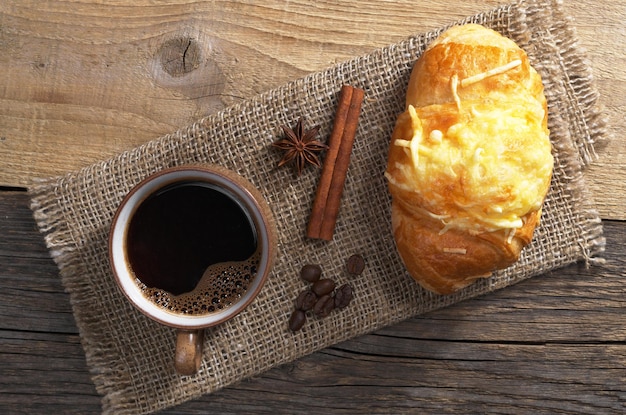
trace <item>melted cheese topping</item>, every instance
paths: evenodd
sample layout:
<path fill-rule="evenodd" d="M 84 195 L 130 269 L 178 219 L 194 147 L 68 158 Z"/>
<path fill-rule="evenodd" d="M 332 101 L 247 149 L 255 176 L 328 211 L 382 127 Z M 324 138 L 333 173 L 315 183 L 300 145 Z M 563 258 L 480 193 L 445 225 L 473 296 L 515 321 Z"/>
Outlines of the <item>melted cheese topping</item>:
<path fill-rule="evenodd" d="M 481 81 L 489 77 L 504 73 L 521 65 L 523 61 L 519 60 L 514 60 L 505 65 L 493 68 L 488 71 L 471 76 L 460 81 L 460 86 L 465 87 L 470 85 Z"/>
<path fill-rule="evenodd" d="M 467 250 L 464 248 L 452 248 L 444 247 L 443 250 L 444 253 L 458 254 L 463 255 L 467 254 Z"/>
<path fill-rule="evenodd" d="M 407 111 L 410 118 L 410 137 L 395 140 L 393 144 L 402 148 L 411 163 L 396 163 L 397 172 L 385 174 L 392 184 L 418 194 L 425 203 L 424 207 L 429 216 L 439 219 L 444 225 L 442 233 L 453 227 L 477 232 L 507 229 L 510 241 L 516 229 L 523 226 L 522 217 L 531 211 L 539 209 L 549 185 L 553 163 L 549 138 L 541 126 L 544 113 L 542 106 L 535 101 L 514 101 L 501 103 L 464 101 L 462 109 L 453 104 L 454 110 L 458 110 L 456 121 L 445 131 L 427 128 L 428 121 L 419 117 L 433 113 L 433 109 L 428 107 L 417 110 L 410 105 Z"/>

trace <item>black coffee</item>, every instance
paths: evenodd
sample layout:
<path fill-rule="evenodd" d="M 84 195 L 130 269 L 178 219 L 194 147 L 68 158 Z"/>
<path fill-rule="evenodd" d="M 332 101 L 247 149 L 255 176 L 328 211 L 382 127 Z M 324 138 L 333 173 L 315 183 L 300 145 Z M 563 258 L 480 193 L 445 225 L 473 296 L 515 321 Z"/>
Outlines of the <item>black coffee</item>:
<path fill-rule="evenodd" d="M 258 261 L 256 230 L 251 218 L 235 197 L 225 190 L 204 182 L 184 182 L 167 186 L 149 197 L 139 205 L 130 222 L 127 239 L 128 260 L 135 275 L 143 285 L 145 295 L 161 305 L 174 311 L 194 314 L 213 311 L 227 306 L 247 289 L 248 282 L 254 275 Z"/>

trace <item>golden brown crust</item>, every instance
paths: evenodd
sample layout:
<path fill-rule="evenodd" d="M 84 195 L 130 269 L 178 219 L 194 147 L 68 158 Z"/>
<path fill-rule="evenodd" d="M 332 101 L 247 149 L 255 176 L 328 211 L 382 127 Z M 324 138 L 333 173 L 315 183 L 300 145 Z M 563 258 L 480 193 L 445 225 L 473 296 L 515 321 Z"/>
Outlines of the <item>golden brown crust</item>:
<path fill-rule="evenodd" d="M 541 212 L 535 211 L 530 214 L 526 223 L 508 243 L 505 231 L 489 232 L 472 235 L 460 230 L 451 230 L 439 235 L 442 227 L 440 222 L 424 216 L 408 214 L 399 203 L 392 206 L 392 225 L 398 251 L 407 269 L 414 279 L 427 289 L 440 294 L 450 294 L 470 284 L 480 278 L 490 276 L 493 271 L 505 268 L 517 261 L 523 247 L 529 243 Z"/>
<path fill-rule="evenodd" d="M 530 242 L 541 213 L 541 203 L 548 189 L 552 166 L 547 127 L 547 108 L 540 77 L 530 65 L 526 54 L 513 42 L 490 30 L 477 25 L 465 25 L 452 28 L 431 44 L 414 66 L 407 92 L 407 110 L 399 116 L 392 136 L 386 174 L 393 199 L 391 218 L 398 251 L 409 273 L 425 288 L 441 294 L 448 294 L 463 288 L 479 278 L 489 276 L 494 270 L 506 268 L 518 260 L 521 250 Z M 495 204 L 502 202 L 503 206 L 517 206 L 515 190 L 505 183 L 501 187 L 486 180 L 484 198 L 468 191 L 470 178 L 468 172 L 471 161 L 418 171 L 417 154 L 406 148 L 418 129 L 420 140 L 431 147 L 419 150 L 426 152 L 439 148 L 427 143 L 434 130 L 444 140 L 453 139 L 447 133 L 453 125 L 470 125 L 476 114 L 488 113 L 499 107 L 515 107 L 515 116 L 528 124 L 528 133 L 512 140 L 522 141 L 518 156 L 523 159 L 536 148 L 540 155 L 529 155 L 528 168 L 537 184 L 534 188 L 538 202 L 519 215 L 521 227 L 491 226 L 481 219 L 482 211 L 486 212 Z M 475 128 L 485 136 L 493 133 L 493 126 L 479 126 Z M 415 179 L 414 174 L 428 174 L 427 186 Z M 447 220 L 462 217 L 459 225 L 446 226 Z M 505 124 L 494 130 L 508 137 Z M 476 77 L 495 68 L 495 72 L 476 81 Z M 499 140 L 503 137 L 491 136 L 480 140 Z M 545 162 L 545 167 L 537 168 L 532 164 Z M 472 213 L 460 207 L 472 206 Z M 505 140 L 507 147 L 517 146 Z M 546 150 L 550 160 L 544 157 Z"/>

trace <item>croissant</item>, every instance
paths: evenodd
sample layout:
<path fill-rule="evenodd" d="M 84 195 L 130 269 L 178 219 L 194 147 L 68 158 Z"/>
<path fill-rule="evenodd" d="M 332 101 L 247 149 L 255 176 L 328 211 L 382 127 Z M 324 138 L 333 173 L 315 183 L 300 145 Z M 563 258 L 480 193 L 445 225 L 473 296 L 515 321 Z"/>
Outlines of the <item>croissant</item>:
<path fill-rule="evenodd" d="M 406 110 L 398 116 L 391 140 L 385 174 L 392 199 L 391 222 L 397 250 L 409 274 L 425 288 L 439 294 L 450 294 L 517 261 L 523 248 L 530 243 L 541 216 L 541 208 L 550 185 L 553 165 L 547 120 L 547 105 L 541 78 L 530 65 L 526 53 L 511 40 L 480 25 L 468 24 L 450 28 L 431 44 L 414 64 L 406 93 Z"/>

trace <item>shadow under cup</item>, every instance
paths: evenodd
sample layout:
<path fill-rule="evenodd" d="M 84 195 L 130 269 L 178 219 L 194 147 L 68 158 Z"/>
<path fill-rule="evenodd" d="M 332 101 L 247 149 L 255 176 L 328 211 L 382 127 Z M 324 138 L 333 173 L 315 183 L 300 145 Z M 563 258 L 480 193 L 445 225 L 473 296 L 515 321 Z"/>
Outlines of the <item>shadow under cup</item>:
<path fill-rule="evenodd" d="M 114 217 L 109 234 L 109 258 L 116 281 L 123 293 L 134 306 L 153 320 L 178 329 L 176 345 L 175 366 L 178 373 L 189 376 L 200 368 L 202 353 L 203 329 L 223 322 L 235 316 L 253 301 L 268 277 L 276 255 L 276 231 L 271 210 L 258 190 L 248 181 L 230 170 L 214 165 L 195 165 L 165 169 L 150 176 L 133 188 L 121 203 Z"/>

